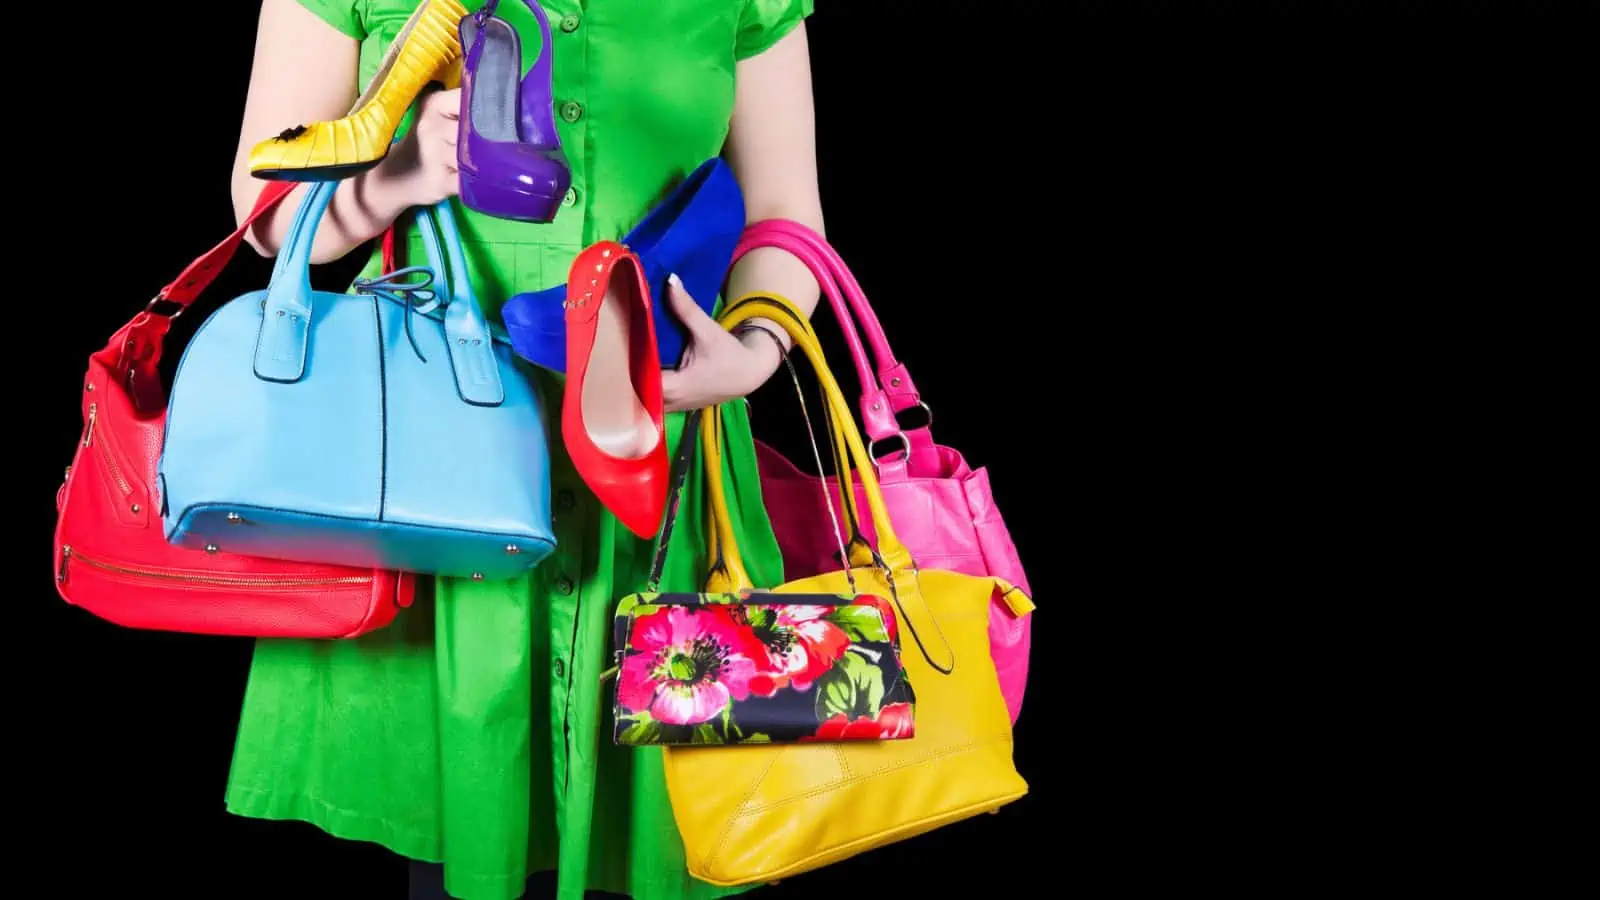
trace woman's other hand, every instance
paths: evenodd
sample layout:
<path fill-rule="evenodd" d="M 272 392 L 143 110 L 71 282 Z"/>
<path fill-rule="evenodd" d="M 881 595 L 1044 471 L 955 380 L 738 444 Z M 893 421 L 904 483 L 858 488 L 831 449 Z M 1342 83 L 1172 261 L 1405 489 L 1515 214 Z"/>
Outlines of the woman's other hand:
<path fill-rule="evenodd" d="M 456 146 L 462 92 L 458 89 L 432 91 L 425 95 L 418 107 L 413 126 L 380 164 L 381 175 L 403 199 L 402 207 L 434 205 L 459 193 Z"/>
<path fill-rule="evenodd" d="M 699 307 L 674 274 L 669 279 L 668 302 L 672 311 L 686 328 L 690 340 L 679 368 L 662 372 L 663 400 L 667 411 L 680 411 L 714 406 L 750 394 L 770 377 L 781 361 L 778 348 L 760 332 L 749 333 L 742 338 L 731 333 Z"/>

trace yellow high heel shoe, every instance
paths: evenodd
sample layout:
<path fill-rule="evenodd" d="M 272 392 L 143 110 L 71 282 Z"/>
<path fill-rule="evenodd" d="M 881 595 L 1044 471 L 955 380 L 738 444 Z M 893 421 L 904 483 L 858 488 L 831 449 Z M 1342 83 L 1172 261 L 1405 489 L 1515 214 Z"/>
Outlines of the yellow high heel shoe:
<path fill-rule="evenodd" d="M 370 168 L 387 155 L 403 116 L 429 83 L 441 82 L 447 90 L 460 85 L 462 57 L 458 23 L 469 13 L 457 0 L 424 0 L 400 31 L 371 82 L 344 119 L 293 127 L 254 146 L 249 157 L 250 174 L 266 180 L 297 181 L 337 180 Z"/>

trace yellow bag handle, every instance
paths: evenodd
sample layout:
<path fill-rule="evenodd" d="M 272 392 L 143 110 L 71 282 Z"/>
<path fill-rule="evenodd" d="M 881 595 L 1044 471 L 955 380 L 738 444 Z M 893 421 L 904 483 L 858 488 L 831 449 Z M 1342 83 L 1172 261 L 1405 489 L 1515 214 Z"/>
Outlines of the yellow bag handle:
<path fill-rule="evenodd" d="M 790 300 L 770 293 L 750 293 L 730 303 L 718 322 L 730 330 L 749 320 L 759 318 L 775 322 L 789 334 L 794 343 L 809 359 L 822 389 L 835 432 L 849 450 L 849 462 L 860 475 L 877 538 L 876 556 L 890 572 L 908 571 L 915 567 L 910 555 L 893 530 L 872 464 L 843 394 L 832 374 L 814 331 L 801 324 L 807 319 Z M 738 560 L 738 549 L 732 546 L 732 525 L 721 478 L 719 449 L 708 451 L 707 464 L 716 458 L 718 465 L 709 468 L 716 473 L 708 477 L 712 516 L 719 519 L 715 533 L 720 539 L 722 557 L 726 560 Z M 702 424 L 702 435 L 712 441 L 721 441 L 720 415 L 711 415 Z M 849 484 L 849 471 L 839 472 L 840 481 Z"/>
<path fill-rule="evenodd" d="M 830 449 L 836 473 L 835 487 L 849 534 L 839 534 L 842 562 L 846 567 L 869 567 L 875 564 L 873 549 L 860 530 L 860 513 L 850 473 L 850 452 L 843 435 L 835 425 L 830 411 L 825 409 L 823 421 L 828 433 Z M 761 331 L 777 344 L 784 366 L 793 378 L 803 413 L 806 408 L 804 390 L 798 380 L 790 353 L 784 349 L 778 337 L 769 329 L 759 325 L 750 326 Z M 809 320 L 791 305 L 786 321 L 803 329 L 821 346 Z M 810 434 L 813 451 L 817 449 L 815 433 Z M 756 299 L 771 299 L 766 295 L 758 295 Z M 817 479 L 825 485 L 825 479 L 819 474 Z M 835 529 L 841 525 L 835 518 Z M 808 418 L 808 431 L 812 427 Z"/>
<path fill-rule="evenodd" d="M 923 598 L 912 556 L 895 534 L 872 463 L 840 387 L 831 372 L 814 333 L 804 325 L 804 315 L 787 299 L 768 293 L 752 293 L 739 298 L 726 309 L 718 322 L 730 330 L 753 318 L 769 319 L 784 328 L 812 363 L 835 430 L 849 449 L 852 465 L 859 472 L 878 542 L 872 554 L 882 570 L 893 600 L 926 661 L 939 672 L 949 674 L 955 665 L 953 650 Z M 713 541 L 720 559 L 706 590 L 752 587 L 738 552 L 721 471 L 721 418 L 719 413 L 706 417 L 702 424 L 702 447 L 707 459 L 707 482 Z M 936 660 L 921 636 L 929 624 L 944 643 L 946 661 Z M 849 484 L 849 468 L 839 473 L 842 482 Z"/>
<path fill-rule="evenodd" d="M 755 587 L 744 565 L 735 538 L 727 503 L 722 467 L 723 428 L 722 410 L 720 406 L 704 410 L 700 423 L 700 436 L 710 503 L 708 547 L 711 563 L 704 590 L 710 593 L 732 593 Z"/>

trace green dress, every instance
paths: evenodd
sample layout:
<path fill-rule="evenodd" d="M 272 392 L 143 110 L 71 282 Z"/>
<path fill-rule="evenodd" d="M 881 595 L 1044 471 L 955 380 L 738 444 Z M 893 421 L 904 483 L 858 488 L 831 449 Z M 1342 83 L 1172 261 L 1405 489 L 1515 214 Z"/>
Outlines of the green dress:
<path fill-rule="evenodd" d="M 448 892 L 466 900 L 504 900 L 522 895 L 527 874 L 557 867 L 561 899 L 579 900 L 585 888 L 628 894 L 640 900 L 700 900 L 735 893 L 690 878 L 666 792 L 660 750 L 619 748 L 609 740 L 608 623 L 618 598 L 643 586 L 652 547 L 615 522 L 583 485 L 559 445 L 560 384 L 555 375 L 540 376 L 552 439 L 552 498 L 558 547 L 529 577 L 498 583 L 440 579 L 387 629 L 353 641 L 257 641 L 225 799 L 230 812 L 250 817 L 307 821 L 340 838 L 376 842 L 412 859 L 443 863 Z M 562 284 L 575 253 L 592 242 L 623 237 L 677 181 L 723 148 L 733 107 L 735 62 L 768 49 L 811 12 L 813 0 L 545 0 L 554 42 L 554 94 L 561 137 L 572 167 L 573 187 L 553 224 L 533 225 L 488 218 L 455 206 L 477 296 L 493 311 L 512 294 Z M 759 583 L 781 582 L 781 560 L 761 498 L 744 404 L 728 406 L 728 477 L 745 557 Z M 361 41 L 360 82 L 366 84 L 418 0 L 300 0 L 330 24 Z M 703 484 L 697 473 L 685 488 L 682 527 L 675 534 L 662 588 L 695 591 L 705 571 Z M 497 11 L 523 34 L 525 68 L 539 53 L 537 23 L 522 0 L 504 0 Z M 406 261 L 426 258 L 414 229 L 407 228 Z M 667 432 L 674 451 L 682 429 L 682 415 L 672 415 Z"/>

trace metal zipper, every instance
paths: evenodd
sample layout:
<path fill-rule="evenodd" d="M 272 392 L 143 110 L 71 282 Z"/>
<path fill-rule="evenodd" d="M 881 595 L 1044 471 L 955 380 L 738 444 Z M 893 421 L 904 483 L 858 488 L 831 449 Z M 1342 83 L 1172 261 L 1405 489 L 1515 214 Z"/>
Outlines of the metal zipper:
<path fill-rule="evenodd" d="M 110 573 L 170 582 L 242 587 L 256 586 L 267 587 L 302 587 L 369 584 L 374 580 L 371 576 L 268 576 L 200 575 L 112 563 L 96 560 L 74 552 L 70 545 L 62 546 L 62 556 L 57 578 L 59 582 L 66 582 L 68 560 L 72 559 L 96 569 Z"/>
<path fill-rule="evenodd" d="M 97 404 L 92 402 L 89 407 L 87 424 L 82 442 L 82 447 L 88 447 L 92 442 L 93 435 L 97 419 Z"/>
<path fill-rule="evenodd" d="M 125 477 L 107 445 L 103 442 L 96 444 L 93 439 L 97 420 L 97 404 L 91 403 L 89 409 L 88 423 L 81 446 L 88 447 L 94 443 L 98 453 L 113 479 L 124 495 L 131 495 L 133 491 L 132 487 Z"/>
<path fill-rule="evenodd" d="M 119 466 L 113 457 L 107 445 L 102 442 L 97 445 L 98 452 L 115 482 L 125 495 L 131 495 L 133 491 L 132 487 L 124 477 Z"/>

